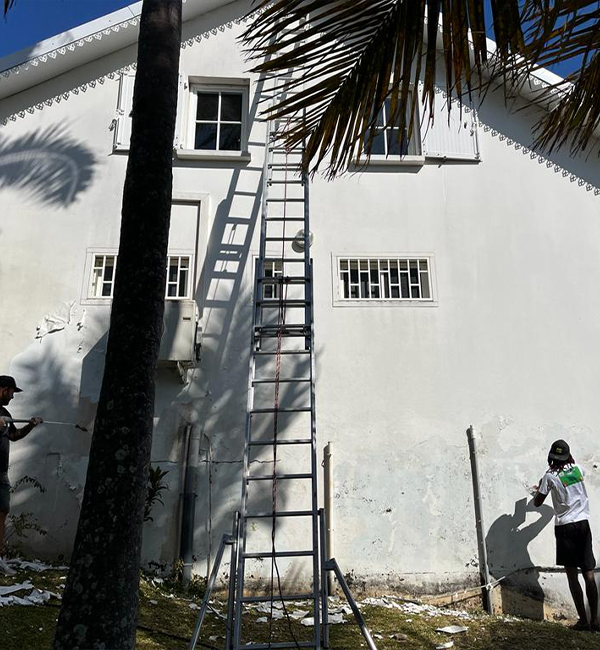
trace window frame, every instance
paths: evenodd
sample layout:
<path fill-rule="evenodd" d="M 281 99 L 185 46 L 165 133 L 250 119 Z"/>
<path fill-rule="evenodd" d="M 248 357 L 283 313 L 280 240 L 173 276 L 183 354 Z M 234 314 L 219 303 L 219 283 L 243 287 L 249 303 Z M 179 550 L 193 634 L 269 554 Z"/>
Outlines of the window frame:
<path fill-rule="evenodd" d="M 173 249 L 168 251 L 167 264 L 167 275 L 165 285 L 165 300 L 171 302 L 193 300 L 192 296 L 195 268 L 195 256 L 192 251 L 186 250 Z M 111 256 L 115 258 L 114 270 L 115 268 L 115 274 L 118 263 L 118 248 L 89 248 L 86 253 L 86 259 L 82 298 L 80 302 L 83 305 L 89 305 L 108 306 L 112 304 L 114 288 L 114 274 L 113 276 L 110 296 L 97 296 L 93 295 L 93 275 L 95 267 L 95 261 L 98 256 Z M 169 262 L 171 258 L 181 258 L 188 257 L 188 272 L 186 292 L 186 296 L 168 296 L 168 278 Z"/>
<path fill-rule="evenodd" d="M 188 77 L 187 123 L 185 129 L 184 148 L 176 150 L 178 157 L 184 159 L 211 160 L 250 161 L 250 155 L 248 150 L 249 128 L 249 92 L 250 84 L 249 79 L 237 78 Z M 242 99 L 241 130 L 241 143 L 240 150 L 200 150 L 194 148 L 195 139 L 197 103 L 199 92 L 214 93 L 233 93 L 240 94 Z M 220 116 L 217 123 L 220 124 Z"/>
<path fill-rule="evenodd" d="M 402 308 L 413 307 L 438 307 L 438 302 L 434 253 L 420 251 L 387 253 L 383 252 L 351 252 L 345 253 L 336 252 L 331 254 L 332 276 L 332 303 L 334 307 L 357 307 L 361 308 L 384 307 Z M 382 261 L 397 260 L 427 260 L 430 298 L 342 298 L 342 292 L 343 284 L 340 267 L 340 261 L 344 260 L 355 261 L 373 260 L 374 259 Z"/>
<path fill-rule="evenodd" d="M 415 151 L 404 155 L 398 154 L 374 154 L 373 152 L 368 160 L 364 151 L 359 152 L 356 158 L 355 163 L 357 167 L 383 165 L 397 165 L 420 166 L 425 164 L 425 158 L 422 147 L 421 124 L 420 120 L 421 116 L 421 111 L 417 97 L 416 109 L 413 119 L 413 132 L 412 143 L 414 141 Z M 378 127 L 376 124 L 375 128 L 379 128 L 384 135 L 385 148 L 387 148 L 387 133 L 391 130 L 399 127 Z M 410 90 L 410 93 L 418 92 L 413 85 Z M 385 101 L 383 107 L 385 111 L 386 102 L 390 101 L 389 97 Z M 411 140 L 409 140 L 409 149 L 410 145 Z"/>

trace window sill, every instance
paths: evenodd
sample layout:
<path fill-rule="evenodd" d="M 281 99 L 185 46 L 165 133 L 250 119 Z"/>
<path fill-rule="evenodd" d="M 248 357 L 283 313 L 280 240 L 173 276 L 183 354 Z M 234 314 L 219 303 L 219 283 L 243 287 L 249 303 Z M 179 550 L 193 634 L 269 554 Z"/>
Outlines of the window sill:
<path fill-rule="evenodd" d="M 344 299 L 334 298 L 333 303 L 333 307 L 354 308 L 371 308 L 375 307 L 382 308 L 425 308 L 438 307 L 439 303 L 434 299 L 415 300 L 407 299 L 400 300 L 396 299 Z"/>
<path fill-rule="evenodd" d="M 184 149 L 176 149 L 176 154 L 179 159 L 187 160 L 210 161 L 243 162 L 251 162 L 251 155 L 248 151 L 240 152 L 230 152 L 208 151 L 204 151 Z"/>
<path fill-rule="evenodd" d="M 368 160 L 364 160 L 358 159 L 354 161 L 354 165 L 358 168 L 374 166 L 423 166 L 425 163 L 425 156 L 421 155 L 408 155 L 404 156 L 392 156 L 388 157 L 380 156 L 373 156 Z"/>

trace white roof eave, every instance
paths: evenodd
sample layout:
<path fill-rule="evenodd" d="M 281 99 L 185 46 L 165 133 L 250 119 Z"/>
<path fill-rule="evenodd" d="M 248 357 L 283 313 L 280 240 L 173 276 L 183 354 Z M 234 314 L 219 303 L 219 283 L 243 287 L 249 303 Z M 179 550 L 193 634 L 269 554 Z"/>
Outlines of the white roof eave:
<path fill-rule="evenodd" d="M 133 4 L 67 31 L 0 59 L 0 99 L 8 97 L 92 61 L 137 42 L 142 4 L 141 0 Z M 184 0 L 183 11 L 183 20 L 189 20 L 227 4 L 236 0 Z"/>

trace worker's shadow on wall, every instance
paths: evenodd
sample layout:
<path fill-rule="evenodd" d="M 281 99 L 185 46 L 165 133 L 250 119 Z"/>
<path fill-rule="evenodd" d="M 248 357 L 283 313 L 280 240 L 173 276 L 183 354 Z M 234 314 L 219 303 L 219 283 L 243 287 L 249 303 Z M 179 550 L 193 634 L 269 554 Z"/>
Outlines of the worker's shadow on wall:
<path fill-rule="evenodd" d="M 490 575 L 496 580 L 503 579 L 499 587 L 502 599 L 502 609 L 504 613 L 520 615 L 539 620 L 544 619 L 544 593 L 539 580 L 540 575 L 529 554 L 528 545 L 550 522 L 553 516 L 553 509 L 545 504 L 536 509 L 532 500 L 528 503 L 526 497 L 515 502 L 514 514 L 505 514 L 496 519 L 489 529 L 486 539 Z M 539 518 L 529 525 L 522 527 L 525 522 L 527 512 L 535 512 L 539 514 Z"/>

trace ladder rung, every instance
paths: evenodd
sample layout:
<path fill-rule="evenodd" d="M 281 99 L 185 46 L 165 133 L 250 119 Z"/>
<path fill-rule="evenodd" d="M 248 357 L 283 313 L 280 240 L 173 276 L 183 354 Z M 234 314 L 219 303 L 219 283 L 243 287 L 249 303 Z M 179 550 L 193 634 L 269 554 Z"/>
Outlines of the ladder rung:
<path fill-rule="evenodd" d="M 263 446 L 284 445 L 291 445 L 312 444 L 312 438 L 305 438 L 303 439 L 288 439 L 284 440 L 276 439 L 271 439 L 259 441 L 250 441 L 248 446 Z"/>
<path fill-rule="evenodd" d="M 266 198 L 267 202 L 279 202 L 296 203 L 300 203 L 305 201 L 304 197 L 300 198 L 294 197 L 295 198 L 285 197 L 279 197 L 275 198 Z"/>
<path fill-rule="evenodd" d="M 262 350 L 258 351 L 254 351 L 253 354 L 262 356 L 275 355 L 302 355 L 302 354 L 306 355 L 312 352 L 309 350 L 289 350 L 279 351 L 279 352 L 275 350 L 271 351 L 265 351 Z"/>
<path fill-rule="evenodd" d="M 271 600 L 278 601 L 287 600 L 285 601 L 302 600 L 313 600 L 316 596 L 313 594 L 276 594 L 276 598 L 270 598 L 272 597 L 267 595 L 263 596 L 245 596 L 241 598 L 242 602 L 248 603 L 259 602 L 270 602 Z"/>
<path fill-rule="evenodd" d="M 251 414 L 257 414 L 280 413 L 305 412 L 310 412 L 312 407 L 297 407 L 295 408 L 272 408 L 256 409 L 252 409 L 248 412 Z"/>
<path fill-rule="evenodd" d="M 291 242 L 298 241 L 298 237 L 265 237 L 265 242 Z"/>
<path fill-rule="evenodd" d="M 262 476 L 250 476 L 246 477 L 246 481 L 250 481 L 273 480 L 274 478 L 277 480 L 301 480 L 312 479 L 313 477 L 311 473 L 302 473 L 298 474 L 281 474 Z"/>
<path fill-rule="evenodd" d="M 265 307 L 278 307 L 282 306 L 289 307 L 302 307 L 311 304 L 311 300 L 289 299 L 285 299 L 281 300 L 277 299 L 260 299 L 256 301 L 256 304 Z"/>
<path fill-rule="evenodd" d="M 281 379 L 283 378 L 278 379 L 274 378 L 263 378 L 259 379 L 255 379 L 251 382 L 254 384 L 261 384 L 284 383 L 288 383 L 303 382 L 307 383 L 312 380 L 309 378 L 289 378 Z"/>
<path fill-rule="evenodd" d="M 280 517 L 292 517 L 307 516 L 311 516 L 316 513 L 310 510 L 301 510 L 297 511 L 283 511 L 275 513 L 271 512 L 247 514 L 244 516 L 248 519 L 257 518 L 272 518 L 273 516 Z"/>
<path fill-rule="evenodd" d="M 292 641 L 288 642 L 282 642 L 266 644 L 260 643 L 254 643 L 241 645 L 236 647 L 235 650 L 281 650 L 291 648 L 291 649 L 302 648 L 315 648 L 315 644 L 311 642 L 299 642 Z"/>
<path fill-rule="evenodd" d="M 293 180 L 285 179 L 281 179 L 273 180 L 275 179 L 271 179 L 267 182 L 271 185 L 281 185 L 279 184 L 288 185 L 298 185 L 298 184 L 302 185 L 303 181 L 300 179 L 291 179 Z"/>
<path fill-rule="evenodd" d="M 262 284 L 272 285 L 285 284 L 302 284 L 310 282 L 310 278 L 302 276 L 278 276 L 274 277 L 270 276 L 268 277 L 264 277 L 258 278 L 258 282 Z"/>
<path fill-rule="evenodd" d="M 304 329 L 310 328 L 310 325 L 305 323 L 299 323 L 293 324 L 288 324 L 266 325 L 259 325 L 255 326 L 255 330 L 266 331 L 277 332 L 281 330 Z"/>
<path fill-rule="evenodd" d="M 304 263 L 306 259 L 302 258 L 295 258 L 275 257 L 265 257 L 262 262 L 271 262 L 294 263 Z"/>
<path fill-rule="evenodd" d="M 305 557 L 313 555 L 313 551 L 277 551 L 274 553 L 271 551 L 266 551 L 264 552 L 258 552 L 244 553 L 243 556 L 250 559 L 268 558 L 277 557 Z"/>
<path fill-rule="evenodd" d="M 270 217 L 265 219 L 266 222 L 304 222 L 306 218 L 302 217 Z"/>

